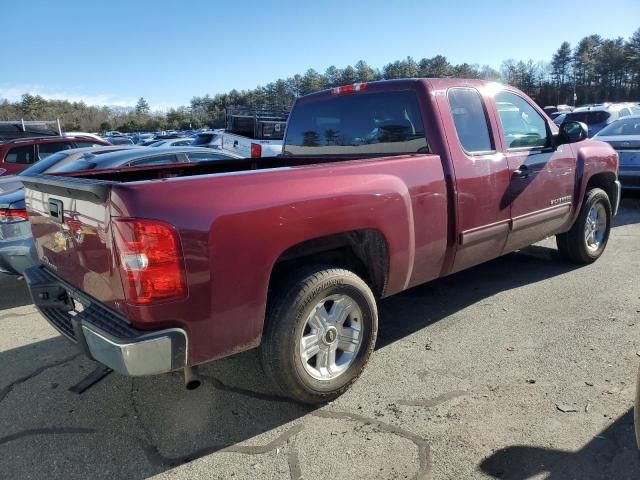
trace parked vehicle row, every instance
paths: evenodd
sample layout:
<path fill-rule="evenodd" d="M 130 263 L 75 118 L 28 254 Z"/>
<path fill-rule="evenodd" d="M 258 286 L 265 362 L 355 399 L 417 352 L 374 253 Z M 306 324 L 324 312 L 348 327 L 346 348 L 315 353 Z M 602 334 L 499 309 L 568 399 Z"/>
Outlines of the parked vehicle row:
<path fill-rule="evenodd" d="M 17 175 L 0 179 L 0 272 L 21 275 L 27 268 L 40 263 L 36 255 L 25 205 L 24 192 L 22 178 L 39 174 L 62 174 L 81 170 L 86 171 L 127 167 L 139 168 L 152 165 L 181 164 L 235 159 L 239 157 L 230 153 L 201 148 L 189 147 L 180 148 L 172 147 L 145 148 L 132 146 L 107 146 L 88 148 L 79 148 L 60 151 L 37 163 Z"/>
<path fill-rule="evenodd" d="M 31 174 L 23 177 L 25 201 L 40 265 L 24 271 L 33 299 L 45 319 L 90 357 L 125 375 L 149 375 L 184 369 L 187 388 L 197 386 L 197 365 L 259 346 L 263 369 L 283 393 L 301 402 L 318 403 L 338 397 L 359 377 L 373 349 L 378 331 L 378 300 L 423 283 L 456 272 L 555 235 L 561 256 L 580 265 L 597 261 L 607 246 L 612 219 L 619 206 L 618 155 L 609 144 L 589 139 L 583 122 L 566 121 L 558 128 L 534 102 L 517 89 L 477 80 L 410 79 L 347 85 L 298 98 L 290 114 L 280 156 L 145 166 L 55 174 Z"/>
<path fill-rule="evenodd" d="M 105 140 L 82 137 L 65 136 L 67 137 L 55 136 L 46 136 L 42 137 L 37 137 L 21 138 L 5 142 L 0 144 L 0 175 L 9 175 L 16 174 L 24 170 L 33 164 L 40 161 L 57 152 L 75 148 L 92 147 L 111 144 Z"/>

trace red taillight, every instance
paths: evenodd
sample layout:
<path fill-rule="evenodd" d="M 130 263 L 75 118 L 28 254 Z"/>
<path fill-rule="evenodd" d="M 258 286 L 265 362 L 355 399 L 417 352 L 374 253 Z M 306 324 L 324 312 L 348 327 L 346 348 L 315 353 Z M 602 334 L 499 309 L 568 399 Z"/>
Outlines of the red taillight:
<path fill-rule="evenodd" d="M 261 158 L 262 154 L 262 148 L 261 144 L 251 143 L 251 158 Z"/>
<path fill-rule="evenodd" d="M 174 228 L 164 222 L 142 219 L 114 219 L 113 224 L 113 234 L 127 301 L 132 304 L 143 305 L 159 301 L 177 300 L 186 297 L 187 289 L 182 252 L 178 236 Z"/>
<path fill-rule="evenodd" d="M 7 223 L 19 221 L 28 221 L 29 219 L 26 209 L 0 209 L 0 223 Z"/>
<path fill-rule="evenodd" d="M 332 94 L 341 94 L 358 92 L 367 89 L 367 83 L 355 83 L 357 84 L 348 85 L 332 88 L 331 91 Z"/>

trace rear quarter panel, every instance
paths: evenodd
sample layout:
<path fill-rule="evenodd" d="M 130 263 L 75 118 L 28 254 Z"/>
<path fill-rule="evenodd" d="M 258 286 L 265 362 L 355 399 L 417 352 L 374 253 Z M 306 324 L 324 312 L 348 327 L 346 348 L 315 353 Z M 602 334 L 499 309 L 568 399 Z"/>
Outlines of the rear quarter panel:
<path fill-rule="evenodd" d="M 433 155 L 416 155 L 366 161 L 355 161 L 241 174 L 179 178 L 153 182 L 143 182 L 116 187 L 112 191 L 112 215 L 163 219 L 178 228 L 185 257 L 189 293 L 188 300 L 142 308 L 129 306 L 129 317 L 137 327 L 149 329 L 172 325 L 185 328 L 190 338 L 190 363 L 195 364 L 257 346 L 261 337 L 270 276 L 278 257 L 290 247 L 307 240 L 337 233 L 363 229 L 377 230 L 385 237 L 390 258 L 386 295 L 400 291 L 411 284 L 415 265 L 420 265 L 419 277 L 424 281 L 437 277 L 442 267 L 447 239 L 447 198 L 440 157 Z"/>

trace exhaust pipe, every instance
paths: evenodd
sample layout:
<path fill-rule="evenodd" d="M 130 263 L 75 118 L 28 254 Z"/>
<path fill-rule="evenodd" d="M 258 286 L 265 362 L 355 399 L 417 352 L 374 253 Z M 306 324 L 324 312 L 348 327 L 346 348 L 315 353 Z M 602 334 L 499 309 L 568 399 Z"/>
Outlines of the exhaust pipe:
<path fill-rule="evenodd" d="M 194 366 L 192 367 L 184 367 L 184 376 L 185 386 L 187 390 L 194 390 L 201 386 L 202 381 L 200 376 L 198 372 L 198 367 Z"/>

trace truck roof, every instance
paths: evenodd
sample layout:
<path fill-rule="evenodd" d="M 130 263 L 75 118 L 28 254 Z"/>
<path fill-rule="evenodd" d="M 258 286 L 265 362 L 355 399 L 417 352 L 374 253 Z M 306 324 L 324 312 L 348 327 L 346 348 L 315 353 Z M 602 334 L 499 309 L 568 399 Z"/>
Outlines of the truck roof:
<path fill-rule="evenodd" d="M 434 89 L 444 89 L 454 87 L 473 87 L 477 88 L 489 85 L 502 85 L 496 82 L 476 79 L 444 78 L 408 78 L 404 79 L 383 80 L 360 83 L 325 89 L 307 95 L 298 100 L 321 97 L 338 94 L 340 88 L 348 89 L 354 87 L 358 89 L 373 89 L 377 91 L 392 90 L 398 90 L 406 88 L 414 88 L 419 84 L 429 83 Z"/>

